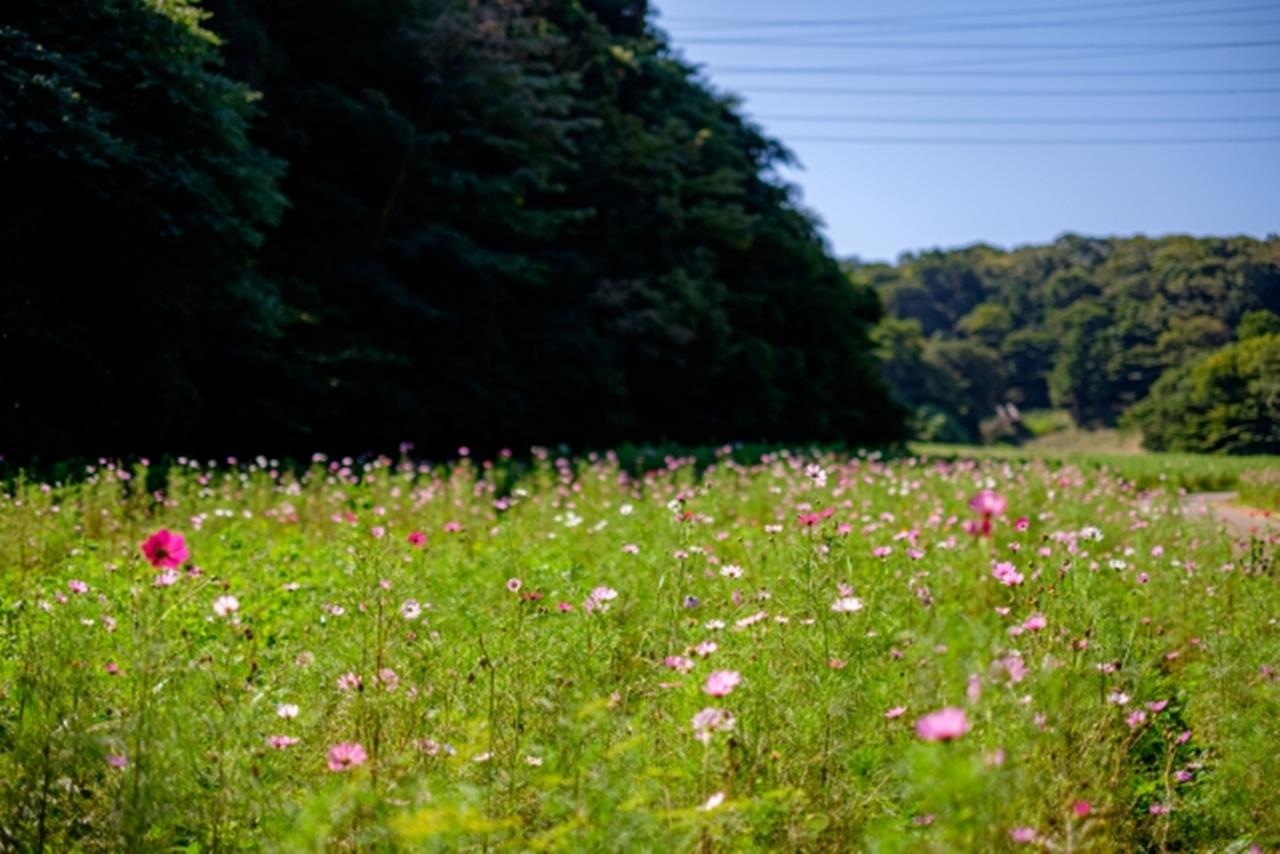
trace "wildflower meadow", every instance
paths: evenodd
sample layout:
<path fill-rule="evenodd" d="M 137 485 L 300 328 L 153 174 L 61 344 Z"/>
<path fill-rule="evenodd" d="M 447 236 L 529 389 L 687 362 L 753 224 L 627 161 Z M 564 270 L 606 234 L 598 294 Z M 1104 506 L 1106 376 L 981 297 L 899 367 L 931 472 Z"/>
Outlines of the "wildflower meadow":
<path fill-rule="evenodd" d="M 663 458 L 645 466 L 606 453 L 575 458 L 537 449 L 527 458 L 458 456 L 452 463 L 314 458 L 306 468 L 270 460 L 96 465 L 56 484 L 16 480 L 0 500 L 0 643 L 0 849 L 67 851 L 351 850 L 1268 851 L 1280 846 L 1280 608 L 1273 540 L 1234 536 L 1207 518 L 1184 518 L 1177 483 L 1144 489 L 1114 473 L 1047 460 L 899 458 L 807 451 Z"/>

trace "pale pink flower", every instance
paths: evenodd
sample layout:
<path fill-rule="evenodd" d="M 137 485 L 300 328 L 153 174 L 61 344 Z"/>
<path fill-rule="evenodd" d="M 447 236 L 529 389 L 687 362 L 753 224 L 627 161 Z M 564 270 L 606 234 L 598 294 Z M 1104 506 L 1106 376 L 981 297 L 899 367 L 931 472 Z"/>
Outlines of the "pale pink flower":
<path fill-rule="evenodd" d="M 683 656 L 676 656 L 667 656 L 664 660 L 665 665 L 682 673 L 686 673 L 692 670 L 694 666 L 693 660 Z"/>
<path fill-rule="evenodd" d="M 1156 815 L 1163 815 L 1167 814 L 1171 811 L 1171 807 L 1166 804 L 1154 803 L 1149 806 L 1149 814 Z"/>
<path fill-rule="evenodd" d="M 212 606 L 213 610 L 218 617 L 225 617 L 233 613 L 239 609 L 240 603 L 236 597 L 229 595 L 224 595 L 215 599 Z"/>
<path fill-rule="evenodd" d="M 267 740 L 268 745 L 274 749 L 279 750 L 283 750 L 298 743 L 299 739 L 295 737 L 284 735 L 272 735 Z"/>
<path fill-rule="evenodd" d="M 916 732 L 918 737 L 925 741 L 945 741 L 957 738 L 969 732 L 971 727 L 964 709 L 948 707 L 922 717 L 916 721 Z"/>
<path fill-rule="evenodd" d="M 377 674 L 377 680 L 387 692 L 394 692 L 399 684 L 399 676 L 392 668 L 381 668 Z"/>
<path fill-rule="evenodd" d="M 521 589 L 522 583 L 519 578 L 512 578 L 507 581 L 506 586 L 507 590 L 514 593 L 519 591 Z"/>
<path fill-rule="evenodd" d="M 299 713 L 299 707 L 295 704 L 278 704 L 276 712 L 279 717 L 287 720 L 296 718 Z"/>
<path fill-rule="evenodd" d="M 1009 834 L 1012 840 L 1017 843 L 1026 844 L 1035 842 L 1037 838 L 1037 833 L 1035 829 L 1030 827 L 1015 827 L 1010 830 Z"/>
<path fill-rule="evenodd" d="M 891 708 L 884 713 L 884 717 L 891 720 L 902 716 L 906 712 L 907 708 L 904 706 L 897 706 Z"/>
<path fill-rule="evenodd" d="M 367 755 L 363 747 L 358 743 L 339 743 L 330 748 L 328 756 L 328 768 L 334 772 L 343 772 L 362 764 L 367 760 Z"/>
<path fill-rule="evenodd" d="M 68 582 L 68 587 L 72 593 L 79 594 L 83 594 L 88 592 L 89 588 L 87 584 L 81 580 L 73 579 Z"/>
<path fill-rule="evenodd" d="M 718 644 L 713 641 L 703 641 L 695 647 L 694 652 L 700 657 L 707 657 L 718 650 Z"/>
<path fill-rule="evenodd" d="M 730 731 L 734 728 L 735 720 L 732 714 L 725 710 L 709 707 L 697 712 L 692 721 L 695 738 L 705 744 L 709 742 L 712 732 Z"/>
<path fill-rule="evenodd" d="M 1135 728 L 1146 722 L 1147 717 L 1146 712 L 1139 710 L 1135 710 L 1126 718 L 1126 722 L 1130 728 Z"/>
<path fill-rule="evenodd" d="M 401 605 L 399 609 L 400 614 L 405 620 L 412 621 L 417 619 L 420 615 L 422 610 L 418 601 L 414 599 L 406 599 Z"/>
<path fill-rule="evenodd" d="M 340 676 L 337 681 L 337 687 L 343 691 L 357 690 L 361 688 L 362 684 L 362 677 L 353 672 L 349 672 Z"/>
<path fill-rule="evenodd" d="M 846 596 L 838 599 L 831 605 L 831 610 L 840 613 L 853 613 L 862 610 L 864 606 L 862 600 L 856 597 Z"/>
<path fill-rule="evenodd" d="M 714 697 L 723 697 L 732 692 L 742 682 L 739 672 L 727 670 L 714 671 L 708 676 L 703 688 L 704 692 Z"/>
<path fill-rule="evenodd" d="M 154 587 L 164 587 L 171 586 L 179 580 L 180 574 L 174 569 L 166 569 L 155 576 L 153 583 Z"/>
<path fill-rule="evenodd" d="M 122 754 L 107 755 L 106 760 L 111 767 L 117 769 L 123 769 L 127 767 L 128 763 L 127 757 Z"/>
<path fill-rule="evenodd" d="M 1027 619 L 1023 624 L 1023 628 L 1032 631 L 1036 631 L 1044 629 L 1047 625 L 1047 621 L 1043 614 L 1037 612 Z"/>

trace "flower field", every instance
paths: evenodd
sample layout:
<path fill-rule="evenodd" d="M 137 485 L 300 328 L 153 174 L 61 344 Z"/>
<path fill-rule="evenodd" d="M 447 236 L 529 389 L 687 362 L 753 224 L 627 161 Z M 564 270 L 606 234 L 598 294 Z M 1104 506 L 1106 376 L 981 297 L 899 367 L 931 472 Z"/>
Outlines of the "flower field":
<path fill-rule="evenodd" d="M 0 667 L 0 849 L 101 850 L 1007 850 L 1102 851 L 1273 850 L 1280 845 L 1280 605 L 1273 542 L 1238 543 L 1207 521 L 1182 519 L 1176 489 L 1143 491 L 1116 475 L 1063 463 L 773 453 L 738 459 L 724 449 L 708 467 L 672 456 L 646 472 L 606 455 L 569 459 L 536 450 L 530 461 L 315 460 L 303 471 L 272 462 L 95 467 L 72 484 L 13 483 L 0 502 Z"/>

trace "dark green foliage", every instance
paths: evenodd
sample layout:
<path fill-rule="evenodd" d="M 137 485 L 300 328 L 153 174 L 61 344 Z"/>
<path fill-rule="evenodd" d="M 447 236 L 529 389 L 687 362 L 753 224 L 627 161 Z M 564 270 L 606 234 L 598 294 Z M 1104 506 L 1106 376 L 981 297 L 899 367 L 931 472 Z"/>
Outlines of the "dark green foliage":
<path fill-rule="evenodd" d="M 38 448 L 60 451 L 155 447 L 198 426 L 209 435 L 220 435 L 273 408 L 269 387 L 282 381 L 275 350 L 285 314 L 275 290 L 247 261 L 285 205 L 274 184 L 282 166 L 248 141 L 247 125 L 253 111 L 251 92 L 217 72 L 215 44 L 190 3 L 99 0 L 69 8 L 51 0 L 11 0 L 0 19 L 0 183 L 4 188 L 0 227 L 0 396 L 0 432 L 6 453 Z"/>
<path fill-rule="evenodd" d="M 877 337 L 893 390 L 931 423 L 959 425 L 967 439 L 976 439 L 978 422 L 992 414 L 995 403 L 1011 402 L 1025 409 L 1053 406 L 1065 409 L 1082 426 L 1111 426 L 1135 403 L 1144 398 L 1165 370 L 1181 366 L 1229 342 L 1237 332 L 1243 337 L 1275 329 L 1272 312 L 1280 308 L 1280 239 L 1219 238 L 1091 239 L 1067 234 L 1054 243 L 1007 252 L 981 245 L 953 251 L 904 256 L 898 265 L 848 265 L 852 280 L 878 290 L 892 315 L 916 323 L 928 340 L 904 333 L 895 317 L 883 321 Z M 918 363 L 926 352 L 956 342 L 995 354 L 1000 370 L 971 360 L 975 374 L 939 384 L 935 374 Z M 906 344 L 889 340 L 906 334 Z"/>
<path fill-rule="evenodd" d="M 1167 372 L 1153 385 L 1150 395 L 1127 413 L 1126 420 L 1143 431 L 1145 446 L 1153 450 L 1270 454 L 1280 452 L 1280 334 L 1256 334 Z"/>
<path fill-rule="evenodd" d="M 64 239 L 86 244 L 78 277 L 99 296 L 82 304 L 83 322 L 46 313 L 5 316 L 11 351 L 64 362 L 58 374 L 69 383 L 80 361 L 102 366 L 91 431 L 79 395 L 33 401 L 26 414 L 1 416 L 20 437 L 6 450 L 239 449 L 386 448 L 410 439 L 423 451 L 529 443 L 611 444 L 625 439 L 700 442 L 740 439 L 880 441 L 897 437 L 903 420 L 878 375 L 868 336 L 880 306 L 871 288 L 851 286 L 773 168 L 789 157 L 673 55 L 637 0 L 492 0 L 371 0 L 362 3 L 207 0 L 202 32 L 190 4 L 114 0 L 84 20 L 23 0 L 5 31 L 4 73 L 5 171 L 25 156 L 26 203 L 6 212 L 5 248 L 19 288 L 57 303 L 43 259 Z M 250 93 L 233 79 L 263 94 L 250 134 Z M 135 65 L 109 65 L 102 57 L 123 53 Z M 148 410 L 139 389 L 165 399 Z M 44 433 L 48 421 L 62 425 L 56 440 Z M 145 257 L 145 268 L 114 269 Z"/>

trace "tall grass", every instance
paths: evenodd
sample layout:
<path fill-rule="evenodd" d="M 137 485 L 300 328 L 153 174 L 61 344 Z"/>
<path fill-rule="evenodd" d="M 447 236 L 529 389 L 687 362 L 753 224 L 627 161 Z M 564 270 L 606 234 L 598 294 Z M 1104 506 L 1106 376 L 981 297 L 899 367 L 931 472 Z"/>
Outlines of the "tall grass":
<path fill-rule="evenodd" d="M 327 461 L 294 474 L 263 458 L 250 465 L 96 468 L 72 484 L 17 482 L 0 501 L 0 848 L 65 851 L 274 849 L 295 850 L 1002 850 L 1028 840 L 1063 851 L 1216 850 L 1280 846 L 1274 782 L 1280 778 L 1280 597 L 1271 545 L 1242 554 L 1210 522 L 1181 519 L 1172 478 L 1153 471 L 1148 494 L 1111 466 L 1014 459 L 880 461 L 844 455 L 772 453 L 741 462 L 722 452 L 697 465 L 686 457 L 621 465 L 613 455 L 420 465 L 405 460 Z M 162 527 L 183 536 L 190 557 L 155 566 L 139 546 Z M 919 719 L 950 706 L 968 729 L 937 742 Z M 969 502 L 982 489 L 1003 493 L 1008 511 L 988 500 L 990 538 Z"/>

